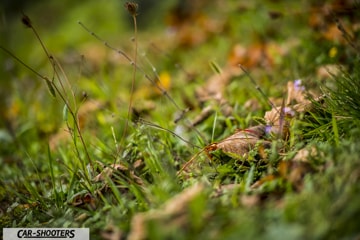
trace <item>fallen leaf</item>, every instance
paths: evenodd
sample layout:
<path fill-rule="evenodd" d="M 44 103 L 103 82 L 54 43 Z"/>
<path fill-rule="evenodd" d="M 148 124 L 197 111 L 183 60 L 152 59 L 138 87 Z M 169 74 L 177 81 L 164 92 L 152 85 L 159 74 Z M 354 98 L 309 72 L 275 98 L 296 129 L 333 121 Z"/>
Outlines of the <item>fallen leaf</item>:
<path fill-rule="evenodd" d="M 101 233 L 101 238 L 107 240 L 116 240 L 123 239 L 124 237 L 122 231 L 117 227 L 112 224 L 110 224 L 105 227 L 105 228 Z"/>
<path fill-rule="evenodd" d="M 252 207 L 256 206 L 260 203 L 261 199 L 259 195 L 255 195 L 256 194 L 252 195 L 243 195 L 240 197 L 240 201 L 243 206 L 248 207 Z"/>
<path fill-rule="evenodd" d="M 232 158 L 237 159 L 243 160 L 247 157 L 249 152 L 256 149 L 259 157 L 261 158 L 265 158 L 266 154 L 264 150 L 270 148 L 271 144 L 271 141 L 268 141 L 266 137 L 266 126 L 262 125 L 252 127 L 242 130 L 238 130 L 233 134 L 226 138 L 218 142 L 213 143 L 208 145 L 201 151 L 196 154 L 188 161 L 184 164 L 178 172 L 177 175 L 181 174 L 184 172 L 188 174 L 190 168 L 193 170 L 191 166 L 199 155 L 204 151 L 210 160 L 215 156 L 215 152 L 219 150 L 224 154 Z M 191 172 L 194 173 L 194 171 Z"/>
<path fill-rule="evenodd" d="M 74 220 L 77 222 L 82 222 L 86 220 L 89 216 L 88 213 L 80 213 L 80 214 L 76 216 Z"/>
<path fill-rule="evenodd" d="M 272 175 L 267 175 L 263 177 L 259 180 L 255 182 L 255 183 L 251 185 L 251 188 L 254 189 L 261 187 L 264 183 L 271 181 L 272 181 L 277 178 L 275 177 L 277 176 L 270 174 Z"/>
<path fill-rule="evenodd" d="M 96 100 L 88 100 L 81 105 L 77 114 L 80 129 L 81 129 L 85 128 L 88 123 L 92 120 L 94 120 L 94 116 L 95 116 L 94 112 L 98 111 L 103 108 L 106 104 L 102 101 Z M 58 144 L 66 142 L 71 140 L 71 134 L 68 129 L 66 125 L 64 125 L 57 133 L 51 136 L 50 135 L 49 144 L 51 150 L 55 149 L 58 145 Z"/>
<path fill-rule="evenodd" d="M 318 68 L 316 72 L 317 77 L 323 80 L 331 78 L 334 76 L 338 75 L 341 71 L 341 69 L 344 69 L 344 66 L 340 66 L 336 64 L 326 64 L 328 65 L 323 65 L 319 67 Z"/>
<path fill-rule="evenodd" d="M 229 67 L 224 67 L 220 73 L 216 73 L 206 80 L 205 84 L 201 87 L 196 90 L 196 96 L 200 103 L 204 103 L 204 102 L 212 100 L 216 100 L 218 102 L 224 101 L 224 92 L 226 88 L 230 82 L 233 77 L 238 76 L 241 74 L 241 70 L 239 67 L 227 66 Z"/>
<path fill-rule="evenodd" d="M 218 33 L 221 32 L 224 26 L 224 22 L 221 20 L 212 18 L 207 16 L 203 14 L 197 14 L 192 21 L 188 21 L 184 24 L 177 26 L 171 26 L 171 36 L 176 46 L 183 47 L 194 47 L 204 42 Z"/>
<path fill-rule="evenodd" d="M 287 84 L 287 95 L 286 106 L 298 104 L 296 103 L 306 103 L 310 102 L 305 98 L 305 88 L 302 84 L 302 80 L 300 79 L 296 79 L 298 80 L 290 81 Z"/>
<path fill-rule="evenodd" d="M 280 107 L 276 107 L 271 110 L 266 112 L 264 118 L 266 122 L 266 133 L 275 136 L 281 137 L 282 139 L 286 139 L 289 134 L 289 119 L 293 118 L 295 115 L 295 113 L 291 108 L 287 107 L 284 108 Z M 283 112 L 282 114 L 280 113 Z"/>
<path fill-rule="evenodd" d="M 300 161 L 294 161 L 290 160 L 292 161 L 281 161 L 279 164 L 279 172 L 280 176 L 288 181 L 293 186 L 295 190 L 299 191 L 302 190 L 303 186 L 303 179 L 306 174 L 314 172 L 314 170 L 308 162 Z"/>
<path fill-rule="evenodd" d="M 96 208 L 96 200 L 94 196 L 90 193 L 86 191 L 82 191 L 82 192 L 77 193 L 73 196 L 72 197 L 68 203 L 69 204 L 75 207 L 86 208 L 90 208 L 91 210 L 95 210 Z"/>
<path fill-rule="evenodd" d="M 266 134 L 265 130 L 266 126 L 262 125 L 257 125 L 259 126 L 252 127 L 244 130 L 240 130 L 235 133 L 219 142 L 211 144 L 205 148 L 207 152 L 211 155 L 211 151 L 212 152 L 216 150 L 221 150 L 225 154 L 231 157 L 236 158 L 244 158 L 248 154 L 250 150 L 255 149 L 258 144 L 264 148 L 268 148 L 271 146 L 271 142 L 266 140 L 262 139 Z"/>
<path fill-rule="evenodd" d="M 264 45 L 260 43 L 256 43 L 248 47 L 246 47 L 240 44 L 235 45 L 230 53 L 228 62 L 229 61 L 230 65 L 234 66 L 238 66 L 239 64 L 249 69 L 265 64 L 267 64 L 266 61 L 268 61 L 266 54 Z"/>
<path fill-rule="evenodd" d="M 322 32 L 322 37 L 327 40 L 330 41 L 332 41 L 338 43 L 345 43 L 345 38 L 344 40 L 342 32 L 338 29 L 338 28 L 336 24 L 335 23 L 328 26 L 326 30 Z"/>
<path fill-rule="evenodd" d="M 304 148 L 299 150 L 292 160 L 296 162 L 308 162 L 310 157 L 314 157 L 319 154 L 318 153 L 317 149 L 314 147 L 313 147 L 309 149 L 308 148 Z"/>
<path fill-rule="evenodd" d="M 216 188 L 214 192 L 211 196 L 211 197 L 215 197 L 215 198 L 220 196 L 227 192 L 228 191 L 232 191 L 237 188 L 239 188 L 242 186 L 239 184 L 228 184 L 224 185 L 221 185 Z"/>
<path fill-rule="evenodd" d="M 102 66 L 105 62 L 109 61 L 108 56 L 108 50 L 101 45 L 101 44 L 94 43 L 91 43 L 87 44 L 83 44 L 80 50 L 80 52 L 86 53 L 84 55 L 85 62 L 86 61 L 90 66 L 86 69 L 95 72 L 100 71 L 100 70 Z"/>
<path fill-rule="evenodd" d="M 141 178 L 135 175 L 134 171 L 129 169 L 129 168 L 121 164 L 113 164 L 108 167 L 106 167 L 96 176 L 93 179 L 94 182 L 102 182 L 106 181 L 107 178 L 112 178 L 113 175 L 116 174 L 122 173 L 123 174 L 129 178 L 128 180 L 134 181 L 136 183 L 140 185 L 143 185 L 143 182 Z"/>
<path fill-rule="evenodd" d="M 211 76 L 205 83 L 204 86 L 197 88 L 195 94 L 200 106 L 202 106 L 206 103 L 208 103 L 208 107 L 202 108 L 202 112 L 192 121 L 194 126 L 202 122 L 208 118 L 216 109 L 220 108 L 220 110 L 224 116 L 230 116 L 232 112 L 232 108 L 224 96 L 225 89 L 233 78 L 241 73 L 240 69 L 237 67 L 225 67 L 225 68 Z"/>
<path fill-rule="evenodd" d="M 184 228 L 189 221 L 190 223 L 188 211 L 190 202 L 198 196 L 204 192 L 204 186 L 198 183 L 184 190 L 180 193 L 167 201 L 164 205 L 157 209 L 142 213 L 136 213 L 133 217 L 131 221 L 130 234 L 129 232 L 128 239 L 131 240 L 138 240 L 147 239 L 147 231 L 148 227 L 147 224 L 152 221 L 162 222 L 167 228 L 171 228 L 173 225 L 177 228 L 184 226 Z"/>
<path fill-rule="evenodd" d="M 245 46 L 241 44 L 235 44 L 231 50 L 228 57 L 228 62 L 230 66 L 236 66 L 241 65 L 248 69 L 254 68 L 255 67 L 270 68 L 279 63 L 284 55 L 286 55 L 289 51 L 292 48 L 298 44 L 298 40 L 290 39 L 289 41 L 282 44 L 281 45 L 277 43 L 273 42 L 256 42 L 249 46 Z"/>
<path fill-rule="evenodd" d="M 305 94 L 307 89 L 302 85 L 302 81 L 299 79 L 294 81 L 289 81 L 287 84 L 287 98 L 283 106 L 276 107 L 271 109 L 271 110 L 266 112 L 264 118 L 268 127 L 267 132 L 268 132 L 277 136 L 282 136 L 282 138 L 286 138 L 289 134 L 288 130 L 290 120 L 300 113 L 306 111 L 311 105 L 311 101 L 307 99 Z"/>
<path fill-rule="evenodd" d="M 256 99 L 250 99 L 246 101 L 243 106 L 244 106 L 244 108 L 250 111 L 254 112 L 260 109 L 261 109 L 261 107 L 259 101 Z"/>
<path fill-rule="evenodd" d="M 206 107 L 202 109 L 201 113 L 196 116 L 192 121 L 191 125 L 194 126 L 195 126 L 202 123 L 203 122 L 212 115 L 215 111 L 213 106 L 206 106 Z"/>

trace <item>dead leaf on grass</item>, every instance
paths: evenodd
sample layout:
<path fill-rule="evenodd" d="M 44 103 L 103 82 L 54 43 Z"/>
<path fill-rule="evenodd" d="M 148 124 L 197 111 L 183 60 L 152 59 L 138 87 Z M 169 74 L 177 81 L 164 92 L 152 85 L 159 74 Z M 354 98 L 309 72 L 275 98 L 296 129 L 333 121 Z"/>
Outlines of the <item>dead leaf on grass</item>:
<path fill-rule="evenodd" d="M 290 120 L 300 113 L 301 113 L 309 109 L 311 105 L 311 101 L 306 98 L 306 88 L 302 85 L 302 81 L 299 79 L 294 81 L 289 81 L 287 84 L 287 97 L 285 103 L 284 101 L 284 106 L 274 108 L 266 112 L 264 118 L 268 126 L 268 132 L 278 136 L 286 137 L 288 134 L 288 128 Z"/>
<path fill-rule="evenodd" d="M 238 76 L 241 72 L 238 67 L 225 67 L 225 68 L 211 76 L 206 82 L 204 86 L 197 88 L 195 94 L 200 106 L 204 105 L 206 103 L 210 104 L 207 107 L 203 108 L 201 113 L 193 121 L 194 126 L 202 122 L 208 118 L 214 112 L 217 107 L 219 107 L 224 116 L 229 116 L 232 112 L 232 108 L 229 104 L 227 100 L 224 96 L 225 91 L 232 78 Z"/>
<path fill-rule="evenodd" d="M 261 201 L 261 199 L 259 195 L 253 194 L 255 195 L 242 195 L 240 198 L 240 202 L 243 206 L 248 207 L 253 207 L 259 205 L 259 204 Z"/>
<path fill-rule="evenodd" d="M 114 224 L 110 223 L 105 228 L 101 233 L 101 238 L 107 240 L 116 240 L 123 239 L 124 237 L 123 232 L 117 227 Z"/>
<path fill-rule="evenodd" d="M 290 160 L 292 161 L 281 161 L 278 165 L 278 173 L 269 175 L 263 177 L 259 180 L 254 183 L 250 188 L 255 189 L 259 188 L 265 184 L 276 180 L 280 180 L 282 179 L 289 183 L 290 183 L 294 190 L 299 191 L 303 190 L 303 180 L 305 175 L 314 172 L 314 170 L 308 162 L 301 161 L 296 161 Z"/>
<path fill-rule="evenodd" d="M 251 188 L 254 189 L 261 187 L 264 183 L 272 181 L 277 178 L 276 177 L 276 176 L 272 174 L 268 175 L 267 175 L 263 177 L 251 185 Z"/>
<path fill-rule="evenodd" d="M 229 59 L 229 63 L 233 66 L 238 66 L 239 64 L 249 69 L 259 66 L 266 66 L 270 65 L 268 57 L 265 50 L 265 45 L 260 43 L 256 43 L 248 47 L 246 47 L 240 44 L 235 45 L 230 53 Z"/>
<path fill-rule="evenodd" d="M 196 94 L 197 98 L 201 104 L 202 103 L 211 100 L 215 100 L 219 102 L 223 100 L 224 98 L 224 92 L 229 83 L 232 78 L 241 74 L 241 70 L 237 67 L 227 66 L 229 67 L 224 67 L 220 73 L 216 73 L 209 78 L 208 79 L 205 83 L 203 87 L 201 87 L 196 90 Z"/>
<path fill-rule="evenodd" d="M 178 229 L 181 227 L 185 227 L 190 222 L 188 213 L 189 205 L 191 201 L 204 192 L 204 185 L 198 183 L 184 190 L 180 193 L 167 201 L 163 206 L 155 210 L 151 210 L 147 212 L 135 214 L 131 221 L 131 228 L 128 237 L 129 240 L 138 240 L 147 239 L 147 234 L 148 224 L 153 221 L 161 223 L 168 228 L 176 227 Z"/>
<path fill-rule="evenodd" d="M 127 180 L 135 182 L 136 184 L 143 185 L 143 182 L 141 178 L 135 175 L 134 170 L 130 170 L 129 168 L 124 165 L 120 164 L 113 164 L 109 166 L 104 168 L 98 175 L 93 178 L 93 181 L 96 182 L 103 182 L 107 180 L 105 179 L 111 178 L 116 174 L 122 174 L 129 178 Z"/>
<path fill-rule="evenodd" d="M 265 133 L 266 126 L 262 125 L 257 126 L 252 127 L 242 130 L 238 130 L 233 134 L 226 138 L 218 142 L 213 143 L 206 146 L 203 150 L 192 157 L 189 161 L 184 164 L 177 174 L 188 173 L 190 169 L 193 170 L 192 167 L 196 159 L 200 153 L 205 152 L 209 159 L 213 159 L 214 153 L 219 150 L 224 154 L 236 159 L 243 160 L 247 158 L 250 151 L 256 149 L 258 152 L 258 156 L 262 159 L 266 157 L 265 149 L 270 148 L 272 142 L 267 140 L 263 137 L 267 134 Z"/>
<path fill-rule="evenodd" d="M 294 81 L 289 81 L 287 84 L 287 99 L 285 104 L 288 105 L 293 105 L 299 103 L 303 103 L 308 101 L 305 97 L 305 88 L 302 83 L 302 79 L 298 79 Z"/>
<path fill-rule="evenodd" d="M 179 16 L 177 12 L 173 12 L 168 16 L 167 21 L 169 28 L 168 35 L 171 39 L 173 43 L 179 47 L 193 47 L 198 45 L 204 42 L 216 34 L 221 32 L 224 28 L 225 22 L 221 19 L 216 19 L 213 17 L 208 16 L 200 11 L 193 12 L 194 5 L 194 1 L 191 1 L 189 11 Z"/>
<path fill-rule="evenodd" d="M 336 64 L 329 64 L 318 67 L 318 68 L 316 72 L 317 77 L 323 80 L 331 78 L 334 76 L 335 76 L 342 72 L 341 71 L 342 67 L 344 70 L 344 66 L 340 66 Z"/>
<path fill-rule="evenodd" d="M 84 208 L 88 209 L 95 210 L 97 206 L 96 205 L 97 202 L 95 197 L 90 193 L 86 191 L 84 192 L 80 192 L 74 195 L 68 203 L 73 206 L 76 207 Z"/>
<path fill-rule="evenodd" d="M 94 118 L 95 112 L 98 111 L 106 105 L 103 101 L 95 100 L 90 100 L 85 102 L 81 105 L 77 114 L 79 124 L 81 129 L 85 128 L 90 121 L 95 119 Z M 71 134 L 67 128 L 65 124 L 59 132 L 51 136 L 50 135 L 49 144 L 51 150 L 55 149 L 58 145 L 59 144 L 71 140 Z"/>
<path fill-rule="evenodd" d="M 303 186 L 303 179 L 306 174 L 314 172 L 314 170 L 308 162 L 287 161 L 281 161 L 278 166 L 279 170 L 280 176 L 287 180 L 293 186 L 295 190 L 299 191 L 302 190 Z"/>
<path fill-rule="evenodd" d="M 257 126 L 248 128 L 244 130 L 240 130 L 228 137 L 217 143 L 210 144 L 207 148 L 208 151 L 211 155 L 211 151 L 218 150 L 222 150 L 222 152 L 232 157 L 243 158 L 248 154 L 250 150 L 255 149 L 258 144 L 263 148 L 268 148 L 271 146 L 271 142 L 266 140 L 262 139 L 266 133 L 265 130 L 266 126 L 262 125 Z"/>
<path fill-rule="evenodd" d="M 298 40 L 290 39 L 289 41 L 282 44 L 281 45 L 274 42 L 256 42 L 249 46 L 245 46 L 241 44 L 235 44 L 231 50 L 228 59 L 229 64 L 232 66 L 238 66 L 239 64 L 249 69 L 257 67 L 268 68 L 272 67 L 281 61 L 282 57 L 288 53 L 290 49 L 298 44 Z"/>
<path fill-rule="evenodd" d="M 239 184 L 225 184 L 227 185 L 222 185 L 218 186 L 212 194 L 211 197 L 217 198 L 218 197 L 219 197 L 228 191 L 232 191 L 237 188 L 239 188 L 242 186 Z"/>
<path fill-rule="evenodd" d="M 314 147 L 310 148 L 311 149 L 306 148 L 300 149 L 292 160 L 296 162 L 308 162 L 310 157 L 314 157 L 318 155 L 318 152 L 316 148 Z"/>

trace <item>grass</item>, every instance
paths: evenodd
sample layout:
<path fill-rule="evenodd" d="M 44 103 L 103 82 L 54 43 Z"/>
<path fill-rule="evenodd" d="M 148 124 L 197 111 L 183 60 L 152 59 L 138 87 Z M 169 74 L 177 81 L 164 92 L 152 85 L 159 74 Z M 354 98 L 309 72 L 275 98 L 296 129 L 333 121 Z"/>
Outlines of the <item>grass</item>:
<path fill-rule="evenodd" d="M 29 46 L 23 46 L 22 38 L 31 36 L 28 30 L 11 23 L 8 27 L 18 31 L 7 32 L 1 43 L 2 52 L 0 59 L 8 68 L 2 73 L 1 108 L 5 109 L 2 114 L 0 134 L 0 162 L 2 166 L 0 180 L 0 227 L 90 227 L 91 239 L 200 239 L 357 239 L 360 235 L 357 219 L 360 210 L 359 197 L 360 110 L 358 106 L 360 94 L 359 50 L 354 37 L 359 34 L 355 24 L 350 26 L 354 30 L 350 33 L 341 25 L 338 29 L 344 38 L 329 39 L 310 23 L 312 11 L 317 11 L 323 22 L 320 30 L 330 26 L 334 20 L 321 11 L 322 7 L 311 3 L 295 3 L 289 14 L 286 2 L 275 5 L 270 1 L 263 3 L 240 4 L 235 2 L 221 3 L 214 2 L 203 8 L 194 6 L 193 14 L 188 15 L 190 22 L 175 20 L 171 24 L 179 28 L 177 37 L 171 39 L 164 31 L 167 26 L 152 19 L 155 24 L 141 28 L 141 7 L 133 9 L 128 3 L 119 15 L 103 23 L 110 32 L 105 33 L 99 22 L 89 20 L 88 13 L 97 12 L 95 3 L 87 3 L 82 13 L 75 5 L 73 10 L 63 9 L 63 19 L 72 19 L 75 14 L 89 30 L 90 34 L 77 24 L 59 23 L 67 38 L 52 39 L 53 30 L 39 26 L 39 16 L 26 20 L 26 26 L 35 32 Z M 272 143 L 268 150 L 258 145 L 244 157 L 218 149 L 207 156 L 206 150 L 210 143 L 217 143 L 234 133 L 237 128 L 243 129 L 266 122 L 263 114 L 272 108 L 268 100 L 280 107 L 286 87 L 286 81 L 302 78 L 306 88 L 310 93 L 311 107 L 290 120 L 288 138 L 265 137 Z M 216 87 L 220 90 L 228 64 L 236 60 L 245 66 L 249 74 L 235 75 L 225 85 L 222 99 L 233 109 L 230 115 L 215 98 L 203 101 L 193 93 L 211 84 L 210 76 L 221 79 Z M 336 63 L 338 72 L 324 76 L 316 72 L 321 68 Z M 210 115 L 195 126 L 190 125 L 207 106 L 211 109 Z M 249 51 L 243 56 L 233 57 L 231 53 L 239 42 Z M 348 15 L 340 15 L 340 21 L 346 28 L 357 13 L 350 11 Z M 121 14 L 129 21 L 129 26 L 113 23 Z M 211 22 L 219 27 L 221 35 L 205 23 Z M 30 13 L 39 11 L 39 7 L 29 8 Z M 259 49 L 266 54 L 257 59 Z M 178 172 L 191 158 L 188 167 Z M 110 17 L 115 9 L 108 6 Z M 341 11 L 328 2 L 334 11 Z M 135 43 L 129 40 L 135 34 Z M 167 17 L 176 18 L 175 12 Z M 131 16 L 126 18 L 127 9 Z"/>

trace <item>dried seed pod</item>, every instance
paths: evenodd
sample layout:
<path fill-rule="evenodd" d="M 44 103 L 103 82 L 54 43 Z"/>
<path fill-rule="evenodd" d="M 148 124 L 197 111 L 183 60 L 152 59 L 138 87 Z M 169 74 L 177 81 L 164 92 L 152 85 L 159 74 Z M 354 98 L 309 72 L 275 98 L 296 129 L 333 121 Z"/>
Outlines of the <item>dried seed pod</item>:
<path fill-rule="evenodd" d="M 32 24 L 30 18 L 26 15 L 24 13 L 21 20 L 24 25 L 29 28 L 32 28 Z"/>
<path fill-rule="evenodd" d="M 125 6 L 125 7 L 132 16 L 136 16 L 137 14 L 138 4 L 134 2 L 126 2 L 124 6 Z"/>

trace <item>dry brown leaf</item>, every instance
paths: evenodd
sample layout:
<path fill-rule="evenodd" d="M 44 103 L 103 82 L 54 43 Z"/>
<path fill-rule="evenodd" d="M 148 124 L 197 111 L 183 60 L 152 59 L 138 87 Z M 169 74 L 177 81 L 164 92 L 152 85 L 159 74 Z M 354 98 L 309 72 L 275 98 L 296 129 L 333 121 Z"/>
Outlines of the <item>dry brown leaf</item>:
<path fill-rule="evenodd" d="M 50 136 L 49 142 L 49 146 L 51 150 L 53 150 L 61 143 L 71 140 L 71 135 L 67 129 L 63 128 L 61 130 L 54 135 Z"/>
<path fill-rule="evenodd" d="M 277 178 L 276 177 L 275 175 L 268 175 L 261 178 L 261 179 L 257 181 L 253 184 L 251 186 L 252 189 L 255 189 L 260 187 L 265 183 L 271 181 L 272 181 Z"/>
<path fill-rule="evenodd" d="M 293 161 L 298 162 L 308 162 L 310 156 L 311 157 L 315 157 L 318 153 L 317 149 L 314 147 L 313 147 L 310 149 L 304 148 L 299 150 L 293 159 Z"/>
<path fill-rule="evenodd" d="M 87 192 L 83 193 L 81 192 L 76 194 L 75 194 L 69 203 L 71 205 L 75 207 L 85 208 L 89 208 L 93 210 L 97 209 L 96 208 L 96 200 L 94 196 L 91 193 Z"/>
<path fill-rule="evenodd" d="M 329 41 L 333 41 L 337 43 L 345 43 L 345 38 L 344 40 L 342 32 L 338 29 L 338 28 L 336 24 L 335 23 L 328 26 L 326 30 L 322 32 L 322 37 Z"/>
<path fill-rule="evenodd" d="M 93 179 L 94 182 L 102 182 L 106 181 L 107 178 L 111 178 L 114 174 L 119 173 L 125 174 L 125 175 L 129 177 L 129 179 L 140 185 L 143 185 L 143 183 L 142 179 L 135 175 L 134 171 L 131 170 L 127 167 L 121 164 L 113 164 L 108 167 L 106 167 L 102 170 L 101 174 L 100 172 L 97 176 L 96 175 Z"/>
<path fill-rule="evenodd" d="M 266 122 L 267 125 L 266 132 L 271 135 L 278 136 L 284 139 L 286 139 L 289 134 L 289 119 L 293 118 L 295 115 L 295 113 L 291 108 L 287 107 L 284 108 L 280 107 L 276 107 L 278 108 L 274 108 L 271 110 L 266 112 L 264 118 Z M 283 111 L 283 118 L 281 115 L 281 111 Z"/>
<path fill-rule="evenodd" d="M 313 172 L 313 170 L 309 164 L 305 162 L 297 162 L 299 163 L 293 162 L 289 173 L 287 177 L 287 180 L 293 185 L 295 189 L 299 191 L 302 190 L 303 186 L 303 179 L 306 174 L 309 173 Z"/>
<path fill-rule="evenodd" d="M 101 235 L 102 239 L 109 240 L 116 240 L 123 239 L 124 237 L 123 233 L 119 228 L 112 224 L 109 224 L 101 233 Z"/>
<path fill-rule="evenodd" d="M 222 112 L 224 116 L 229 116 L 232 112 L 232 108 L 224 97 L 224 93 L 226 88 L 230 82 L 232 78 L 240 74 L 241 73 L 240 68 L 236 67 L 225 67 L 220 73 L 216 73 L 209 78 L 203 86 L 197 89 L 195 93 L 200 105 L 204 105 L 206 101 L 209 102 L 209 106 L 205 107 L 195 120 L 194 118 L 193 124 L 194 126 L 200 123 L 208 118 L 211 114 L 211 113 L 215 111 L 216 106 L 220 107 L 220 111 Z"/>
<path fill-rule="evenodd" d="M 149 211 L 144 213 L 138 213 L 132 218 L 131 223 L 131 229 L 127 239 L 132 240 L 138 240 L 147 239 L 147 224 L 151 221 L 162 221 L 166 226 L 170 227 L 175 225 L 180 226 L 185 226 L 189 221 L 187 213 L 188 206 L 191 201 L 198 196 L 204 192 L 204 186 L 198 183 L 186 189 L 166 202 L 163 206 L 158 209 Z"/>
<path fill-rule="evenodd" d="M 81 213 L 74 218 L 75 222 L 82 222 L 86 220 L 89 216 L 89 214 L 87 213 Z"/>
<path fill-rule="evenodd" d="M 105 104 L 103 101 L 97 100 L 89 100 L 85 102 L 80 106 L 78 113 L 79 124 L 81 129 L 85 127 L 85 125 L 92 119 L 91 117 L 93 113 L 99 110 L 106 105 Z"/>
<path fill-rule="evenodd" d="M 204 189 L 204 185 L 199 183 L 198 183 L 186 189 L 165 203 L 163 207 L 165 213 L 168 214 L 174 214 L 179 213 L 185 209 L 186 209 L 189 203 L 197 196 L 202 193 Z"/>
<path fill-rule="evenodd" d="M 88 69 L 95 72 L 100 70 L 103 64 L 107 62 L 110 59 L 106 59 L 108 58 L 108 50 L 105 48 L 100 44 L 95 43 L 92 43 L 88 44 L 83 44 L 79 52 L 83 52 L 85 61 L 91 65 Z"/>
<path fill-rule="evenodd" d="M 104 181 L 108 178 L 111 178 L 115 170 L 116 171 L 123 172 L 128 171 L 128 167 L 125 166 L 121 164 L 113 164 L 109 167 L 105 167 L 98 175 L 93 178 L 93 181 L 96 182 Z"/>
<path fill-rule="evenodd" d="M 81 105 L 77 115 L 79 121 L 80 129 L 83 129 L 87 124 L 90 120 L 94 119 L 94 112 L 95 112 L 101 109 L 105 104 L 104 102 L 97 100 L 90 100 L 85 102 Z M 66 126 L 64 125 L 59 132 L 51 136 L 50 135 L 49 144 L 51 150 L 55 149 L 58 145 L 58 144 L 71 140 L 71 135 Z"/>
<path fill-rule="evenodd" d="M 258 195 L 243 195 L 240 197 L 240 201 L 243 206 L 248 207 L 253 207 L 259 205 L 259 204 L 261 200 L 260 196 Z"/>
<path fill-rule="evenodd" d="M 305 88 L 302 84 L 302 81 L 299 79 L 294 81 L 289 81 L 287 84 L 287 95 L 286 106 L 293 105 L 299 103 L 304 103 L 309 101 L 305 98 Z"/>
<path fill-rule="evenodd" d="M 265 128 L 267 127 L 263 125 L 252 127 L 244 130 L 240 130 L 232 135 L 228 137 L 217 143 L 213 143 L 205 148 L 210 155 L 212 151 L 218 150 L 222 150 L 222 152 L 232 157 L 240 157 L 240 158 L 244 157 L 248 154 L 250 150 L 254 149 L 259 142 L 263 148 L 268 148 L 271 146 L 271 142 L 266 140 L 261 139 L 266 135 Z"/>
<path fill-rule="evenodd" d="M 259 101 L 255 99 L 250 99 L 246 101 L 243 106 L 244 106 L 244 108 L 248 110 L 253 112 L 259 110 L 261 107 Z"/>
<path fill-rule="evenodd" d="M 215 19 L 214 17 L 210 17 L 203 13 L 202 10 L 203 6 L 207 5 L 206 1 L 199 0 L 193 1 L 195 0 L 190 1 L 184 0 L 186 1 L 180 1 L 169 13 L 166 18 L 166 22 L 169 26 L 169 33 L 172 38 L 172 42 L 176 45 L 182 47 L 193 47 L 202 43 L 208 39 L 216 33 L 218 33 L 222 31 L 224 27 L 224 19 Z"/>
<path fill-rule="evenodd" d="M 231 51 L 229 56 L 229 60 L 230 65 L 234 66 L 238 66 L 240 64 L 248 69 L 258 66 L 267 59 L 264 45 L 262 44 L 257 43 L 252 45 L 248 47 L 246 47 L 240 44 L 236 44 Z"/>
<path fill-rule="evenodd" d="M 193 120 L 191 124 L 193 125 L 191 126 L 195 126 L 199 124 L 200 124 L 212 115 L 215 111 L 213 107 L 211 106 L 206 106 L 206 107 L 202 109 L 201 113 L 196 116 Z"/>
<path fill-rule="evenodd" d="M 203 87 L 198 88 L 196 91 L 196 95 L 198 99 L 201 103 L 211 100 L 215 100 L 219 102 L 224 100 L 224 96 L 223 98 L 224 92 L 229 83 L 232 78 L 241 74 L 241 69 L 238 67 L 227 66 L 220 73 L 216 73 L 209 78 L 206 82 Z"/>
<path fill-rule="evenodd" d="M 216 188 L 214 192 L 211 196 L 212 197 L 216 198 L 224 194 L 225 192 L 235 190 L 233 189 L 239 188 L 242 186 L 239 184 L 227 184 L 225 185 L 221 185 Z"/>
<path fill-rule="evenodd" d="M 289 41 L 280 45 L 274 42 L 258 42 L 246 47 L 240 44 L 236 44 L 231 50 L 228 59 L 229 64 L 232 66 L 237 66 L 240 64 L 246 68 L 250 69 L 255 67 L 270 68 L 280 61 L 282 57 L 288 53 L 291 48 L 298 44 L 298 40 L 290 39 Z"/>
<path fill-rule="evenodd" d="M 272 181 L 278 179 L 283 179 L 290 183 L 293 188 L 298 191 L 302 190 L 303 186 L 303 179 L 306 174 L 314 172 L 314 170 L 308 162 L 300 161 L 281 161 L 278 165 L 278 174 L 274 175 L 273 174 L 262 177 L 262 178 L 254 183 L 251 187 L 251 188 L 255 189 L 260 187 L 264 184 L 270 181 Z"/>
<path fill-rule="evenodd" d="M 213 159 L 213 151 L 221 150 L 225 154 L 232 158 L 239 159 L 246 158 L 248 153 L 253 149 L 258 149 L 258 155 L 261 158 L 266 158 L 266 154 L 264 150 L 270 148 L 271 142 L 266 139 L 266 126 L 262 125 L 257 126 L 252 127 L 242 130 L 238 130 L 233 134 L 219 142 L 213 143 L 207 146 L 200 152 L 195 155 L 188 161 L 184 164 L 177 174 L 188 173 L 188 170 L 191 169 L 193 174 L 192 165 L 200 153 L 205 152 L 209 159 Z"/>
<path fill-rule="evenodd" d="M 288 135 L 289 120 L 293 118 L 299 113 L 303 112 L 310 108 L 311 104 L 310 100 L 306 99 L 305 88 L 302 84 L 301 80 L 300 79 L 293 81 L 289 81 L 287 84 L 287 98 L 284 106 L 277 107 L 270 110 L 266 112 L 264 118 L 268 126 L 268 130 L 270 133 L 278 136 L 287 137 Z"/>
<path fill-rule="evenodd" d="M 224 23 L 221 21 L 210 18 L 206 16 L 202 15 L 197 18 L 196 21 L 183 26 L 179 29 L 178 29 L 176 37 L 179 46 L 184 47 L 193 47 L 198 45 L 204 42 L 213 36 L 217 33 L 222 31 Z"/>
<path fill-rule="evenodd" d="M 279 164 L 279 171 L 280 177 L 284 178 L 285 179 L 290 183 L 291 183 L 294 188 L 299 191 L 302 189 L 303 185 L 303 179 L 306 174 L 311 173 L 314 171 L 310 164 L 308 162 L 300 161 L 281 161 Z"/>
<path fill-rule="evenodd" d="M 339 69 L 344 69 L 344 66 L 340 66 L 336 64 L 328 64 L 326 65 L 320 66 L 317 70 L 316 74 L 318 78 L 325 80 L 325 79 L 332 78 L 333 74 L 335 76 L 339 74 L 342 71 Z"/>

